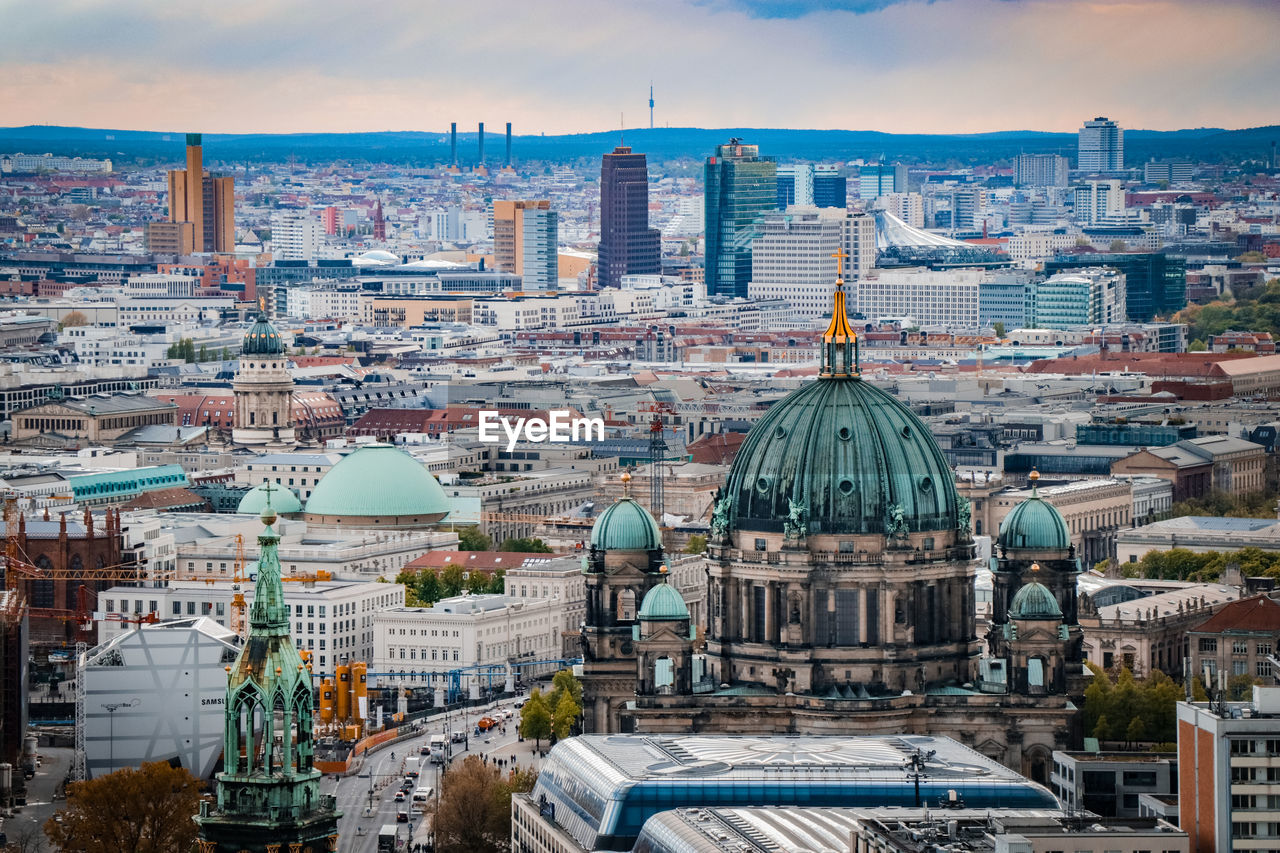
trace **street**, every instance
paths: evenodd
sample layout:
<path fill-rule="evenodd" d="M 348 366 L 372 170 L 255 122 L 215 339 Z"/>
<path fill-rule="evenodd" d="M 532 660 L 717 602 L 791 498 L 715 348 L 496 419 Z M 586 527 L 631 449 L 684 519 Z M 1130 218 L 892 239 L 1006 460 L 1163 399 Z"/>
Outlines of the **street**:
<path fill-rule="evenodd" d="M 28 838 L 39 839 L 37 843 L 20 848 L 31 852 L 49 849 L 43 833 L 43 825 L 55 812 L 65 806 L 65 801 L 61 798 L 54 800 L 54 793 L 59 790 L 69 770 L 73 749 L 44 746 L 37 750 L 42 762 L 33 779 L 27 781 L 27 804 L 16 811 L 13 816 L 4 820 L 0 831 L 4 832 L 9 843 L 13 844 Z M 16 767 L 14 773 L 21 773 Z"/>
<path fill-rule="evenodd" d="M 343 816 L 339 822 L 339 850 L 343 853 L 376 853 L 378 833 L 383 825 L 398 826 L 400 851 L 411 850 L 407 843 L 426 844 L 430 831 L 421 814 L 411 809 L 410 791 L 404 802 L 396 803 L 394 797 L 404 779 L 405 757 L 417 756 L 432 734 L 449 734 L 450 730 L 467 730 L 470 734 L 470 742 L 453 744 L 453 762 L 472 754 L 507 761 L 515 754 L 518 766 L 538 765 L 532 742 L 520 743 L 517 730 L 519 711 L 505 722 L 505 734 L 499 726 L 488 735 L 474 736 L 474 726 L 483 715 L 502 709 L 513 709 L 518 697 L 486 705 L 454 712 L 449 715 L 429 718 L 421 734 L 366 754 L 364 767 L 358 773 L 340 779 L 335 790 L 326 782 L 325 791 L 334 790 Z M 438 793 L 441 768 L 422 755 L 418 787 L 431 786 Z M 396 817 L 399 810 L 408 812 L 409 822 L 397 824 Z M 369 809 L 371 787 L 373 809 Z"/>

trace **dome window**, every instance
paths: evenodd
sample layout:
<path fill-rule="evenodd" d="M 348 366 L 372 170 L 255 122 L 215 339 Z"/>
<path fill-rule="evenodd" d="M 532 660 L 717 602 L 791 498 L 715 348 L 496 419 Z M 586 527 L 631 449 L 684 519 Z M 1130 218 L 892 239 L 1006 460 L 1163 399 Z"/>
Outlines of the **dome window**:
<path fill-rule="evenodd" d="M 837 434 L 840 439 L 844 441 L 849 441 L 852 435 L 851 430 L 846 426 L 844 426 L 839 429 Z"/>
<path fill-rule="evenodd" d="M 838 486 L 840 492 L 845 495 L 852 494 L 854 487 L 853 483 L 850 479 L 846 478 L 841 480 Z"/>
<path fill-rule="evenodd" d="M 904 439 L 911 437 L 911 430 L 909 425 L 904 425 L 901 430 L 901 434 Z"/>
<path fill-rule="evenodd" d="M 761 493 L 767 492 L 769 487 L 769 479 L 763 476 L 757 479 L 756 486 Z"/>
<path fill-rule="evenodd" d="M 775 438 L 781 439 L 786 436 L 786 431 L 781 425 L 775 428 L 774 434 Z"/>
<path fill-rule="evenodd" d="M 932 491 L 933 483 L 930 477 L 926 476 L 921 478 L 919 485 L 920 490 L 925 493 Z"/>

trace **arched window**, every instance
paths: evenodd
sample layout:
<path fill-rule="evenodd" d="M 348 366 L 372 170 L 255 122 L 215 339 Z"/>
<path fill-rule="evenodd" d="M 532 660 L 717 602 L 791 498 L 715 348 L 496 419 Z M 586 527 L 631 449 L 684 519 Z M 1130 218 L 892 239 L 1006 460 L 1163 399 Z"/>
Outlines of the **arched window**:
<path fill-rule="evenodd" d="M 628 589 L 624 589 L 618 594 L 617 601 L 617 617 L 618 621 L 633 621 L 635 618 L 635 591 Z"/>

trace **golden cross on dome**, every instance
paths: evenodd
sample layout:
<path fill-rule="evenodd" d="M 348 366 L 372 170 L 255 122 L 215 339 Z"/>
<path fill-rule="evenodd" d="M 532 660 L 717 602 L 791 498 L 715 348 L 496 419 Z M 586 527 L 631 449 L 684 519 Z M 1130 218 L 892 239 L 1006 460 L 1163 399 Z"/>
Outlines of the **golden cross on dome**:
<path fill-rule="evenodd" d="M 837 259 L 838 265 L 838 271 L 837 276 L 838 280 L 842 280 L 843 276 L 843 260 L 848 258 L 849 256 L 842 248 L 830 256 Z"/>

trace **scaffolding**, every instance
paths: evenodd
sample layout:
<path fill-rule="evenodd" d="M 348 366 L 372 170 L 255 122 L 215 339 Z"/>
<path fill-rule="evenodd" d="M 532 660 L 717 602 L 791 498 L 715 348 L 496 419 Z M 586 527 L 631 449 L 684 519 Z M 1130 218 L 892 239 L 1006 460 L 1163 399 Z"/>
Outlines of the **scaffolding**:
<path fill-rule="evenodd" d="M 75 744 L 70 775 L 71 781 L 83 781 L 87 780 L 86 769 L 86 695 L 85 681 L 88 646 L 87 642 L 77 642 L 76 648 L 75 713 Z"/>

